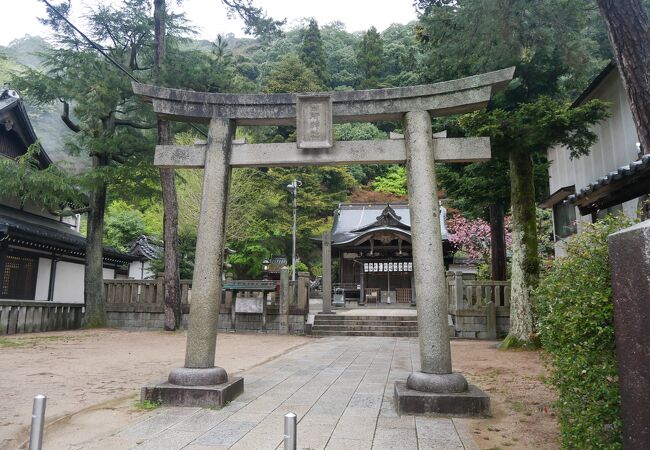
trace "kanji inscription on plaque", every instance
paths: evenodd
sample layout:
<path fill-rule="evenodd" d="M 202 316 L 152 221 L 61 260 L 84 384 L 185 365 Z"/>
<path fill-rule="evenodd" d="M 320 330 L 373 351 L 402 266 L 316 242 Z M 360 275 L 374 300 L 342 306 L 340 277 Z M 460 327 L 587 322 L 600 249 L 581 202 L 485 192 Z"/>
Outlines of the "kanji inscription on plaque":
<path fill-rule="evenodd" d="M 303 149 L 314 149 L 331 148 L 333 144 L 332 107 L 332 100 L 330 96 L 326 94 L 314 94 L 312 95 L 298 95 L 296 108 L 297 116 L 297 147 Z"/>

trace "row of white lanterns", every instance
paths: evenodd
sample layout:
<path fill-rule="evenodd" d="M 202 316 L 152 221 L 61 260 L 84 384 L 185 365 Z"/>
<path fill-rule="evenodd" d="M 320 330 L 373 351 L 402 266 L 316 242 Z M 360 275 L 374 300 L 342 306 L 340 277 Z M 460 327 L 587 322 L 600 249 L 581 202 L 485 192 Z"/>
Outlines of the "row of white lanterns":
<path fill-rule="evenodd" d="M 368 273 L 377 272 L 412 272 L 413 268 L 413 262 L 375 262 L 373 263 L 364 263 L 364 272 Z"/>

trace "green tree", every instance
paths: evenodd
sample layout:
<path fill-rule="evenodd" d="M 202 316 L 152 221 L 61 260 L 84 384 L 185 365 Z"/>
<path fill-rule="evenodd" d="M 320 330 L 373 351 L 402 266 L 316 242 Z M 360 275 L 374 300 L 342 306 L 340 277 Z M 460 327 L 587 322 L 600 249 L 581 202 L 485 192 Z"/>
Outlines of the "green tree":
<path fill-rule="evenodd" d="M 504 93 L 496 96 L 487 111 L 462 118 L 461 123 L 466 133 L 490 135 L 492 139 L 492 151 L 502 168 L 507 163 L 510 180 L 510 201 L 513 219 L 511 331 L 503 346 L 518 342 L 528 344 L 533 332 L 533 323 L 530 290 L 536 286 L 539 271 L 535 217 L 534 160 L 552 145 L 566 144 L 576 154 L 585 153 L 595 138 L 587 127 L 605 116 L 604 106 L 600 103 L 587 104 L 582 108 L 571 109 L 560 100 L 579 92 L 601 61 L 590 56 L 596 43 L 581 32 L 593 25 L 585 11 L 590 5 L 588 0 L 562 0 L 550 2 L 467 0 L 462 2 L 442 1 L 419 1 L 417 5 L 421 14 L 417 33 L 426 50 L 421 71 L 424 79 L 434 81 L 456 78 L 516 65 L 515 79 Z M 491 175 L 503 177 L 503 172 Z"/>
<path fill-rule="evenodd" d="M 154 127 L 149 114 L 133 96 L 129 80 L 82 38 L 52 10 L 48 9 L 48 17 L 44 22 L 53 29 L 56 44 L 43 55 L 43 71 L 28 69 L 14 79 L 14 83 L 30 101 L 40 105 L 61 102 L 63 121 L 75 134 L 67 146 L 73 154 L 89 156 L 92 161 L 92 169 L 85 177 L 89 200 L 87 249 L 84 286 L 86 310 L 83 321 L 90 325 L 102 325 L 105 321 L 102 291 L 104 215 L 109 187 L 119 166 L 137 165 L 143 158 L 151 158 L 152 136 L 143 134 L 142 130 Z M 104 51 L 135 73 L 146 73 L 151 62 L 152 24 L 149 2 L 144 0 L 125 0 L 119 9 L 109 6 L 100 6 L 87 13 L 87 24 L 90 37 L 104 44 Z M 68 4 L 63 4 L 61 10 L 64 15 L 68 13 Z"/>
<path fill-rule="evenodd" d="M 357 63 L 364 78 L 360 86 L 363 88 L 374 88 L 379 87 L 380 80 L 384 72 L 384 50 L 383 39 L 374 26 L 364 34 L 358 47 L 357 52 Z"/>
<path fill-rule="evenodd" d="M 121 251 L 127 251 L 130 243 L 134 241 L 140 236 L 145 234 L 145 224 L 143 214 L 123 201 L 120 200 L 111 202 L 107 209 L 104 230 L 104 244 L 115 248 Z"/>
<path fill-rule="evenodd" d="M 276 64 L 274 65 L 272 70 L 264 84 L 263 91 L 271 93 L 302 92 L 311 92 L 323 90 L 324 86 L 315 74 L 294 54 L 289 54 L 283 58 Z"/>
<path fill-rule="evenodd" d="M 485 112 L 479 112 L 463 116 L 460 121 L 469 134 L 479 136 L 490 136 L 495 149 L 508 155 L 511 184 L 510 196 L 512 213 L 512 236 L 511 321 L 509 334 L 502 346 L 527 344 L 533 336 L 533 315 L 530 291 L 537 286 L 539 271 L 539 261 L 535 199 L 533 155 L 543 152 L 550 146 L 562 145 L 568 149 L 574 158 L 588 153 L 597 137 L 589 128 L 607 115 L 607 107 L 602 101 L 594 100 L 580 107 L 572 107 L 567 103 L 559 102 L 548 97 L 541 97 L 532 102 L 522 104 L 515 110 L 495 109 Z"/>
<path fill-rule="evenodd" d="M 419 72 L 418 67 L 422 58 L 421 49 L 416 40 L 415 23 L 405 24 L 393 24 L 381 33 L 384 44 L 383 52 L 384 56 L 385 84 L 391 86 L 402 86 L 413 85 L 422 83 L 422 78 Z"/>
<path fill-rule="evenodd" d="M 266 14 L 264 10 L 258 7 L 254 6 L 252 0 L 221 0 L 226 7 L 229 17 L 237 16 L 243 20 L 245 26 L 244 31 L 248 34 L 256 36 L 265 42 L 282 34 L 282 26 L 286 23 L 286 19 L 280 20 L 276 20 Z"/>
<path fill-rule="evenodd" d="M 321 35 L 316 19 L 310 19 L 307 28 L 304 30 L 302 44 L 300 50 L 300 59 L 314 74 L 320 81 L 323 86 L 327 86 L 329 82 L 329 74 L 327 73 L 326 62 Z"/>
<path fill-rule="evenodd" d="M 334 139 L 338 141 L 367 140 L 375 140 L 386 139 L 387 134 L 372 123 L 346 123 L 334 125 Z M 355 165 L 347 166 L 347 170 L 355 179 L 360 184 L 367 184 L 378 176 L 384 175 L 390 166 L 383 164 L 366 164 L 364 165 Z"/>
<path fill-rule="evenodd" d="M 357 86 L 362 80 L 362 75 L 357 64 L 355 48 L 359 45 L 359 37 L 345 31 L 344 23 L 338 22 L 334 22 L 321 27 L 321 33 L 323 40 L 323 44 L 327 60 L 327 69 L 329 74 L 331 74 L 330 87 L 335 88 L 343 88 L 352 89 L 353 86 Z"/>
<path fill-rule="evenodd" d="M 385 175 L 377 177 L 372 184 L 372 187 L 374 191 L 389 193 L 399 195 L 407 195 L 407 182 L 405 166 L 395 165 L 390 167 Z"/>
<path fill-rule="evenodd" d="M 87 205 L 88 199 L 86 195 L 78 189 L 83 180 L 70 174 L 54 163 L 45 168 L 39 167 L 38 155 L 42 150 L 39 143 L 34 143 L 25 154 L 15 159 L 0 157 L 0 177 L 3 193 L 10 192 L 12 196 L 18 199 L 21 207 L 31 203 L 41 206 L 53 214 L 62 213 L 66 206 L 71 209 L 83 208 Z"/>

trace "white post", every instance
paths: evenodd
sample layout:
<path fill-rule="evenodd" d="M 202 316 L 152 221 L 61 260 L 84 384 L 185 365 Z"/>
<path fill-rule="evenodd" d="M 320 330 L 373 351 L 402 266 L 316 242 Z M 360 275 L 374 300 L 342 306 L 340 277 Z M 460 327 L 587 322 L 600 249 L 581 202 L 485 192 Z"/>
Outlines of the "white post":
<path fill-rule="evenodd" d="M 284 450 L 297 450 L 297 415 L 293 413 L 289 413 L 284 416 Z"/>
<path fill-rule="evenodd" d="M 42 447 L 43 435 L 43 431 L 45 419 L 46 397 L 40 394 L 34 397 L 30 436 L 29 450 L 40 450 Z"/>

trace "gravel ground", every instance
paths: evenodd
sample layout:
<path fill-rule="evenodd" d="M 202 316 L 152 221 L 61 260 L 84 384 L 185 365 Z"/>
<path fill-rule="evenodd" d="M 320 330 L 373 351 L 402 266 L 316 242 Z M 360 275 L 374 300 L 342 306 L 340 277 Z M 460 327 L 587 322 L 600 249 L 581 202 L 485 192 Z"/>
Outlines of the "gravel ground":
<path fill-rule="evenodd" d="M 183 366 L 186 340 L 184 333 L 134 332 L 109 329 L 87 330 L 26 334 L 0 338 L 0 426 L 0 449 L 15 449 L 27 436 L 27 427 L 31 419 L 32 396 L 41 393 L 48 396 L 46 414 L 48 424 L 67 420 L 67 416 L 88 408 L 94 417 L 100 409 L 110 413 L 93 422 L 103 428 L 121 424 L 125 418 L 115 413 L 116 408 L 130 410 L 127 417 L 141 412 L 132 406 L 141 386 L 154 380 L 166 378 L 171 368 Z M 235 334 L 219 333 L 216 361 L 232 375 L 282 354 L 311 340 L 304 337 L 255 334 Z"/>

